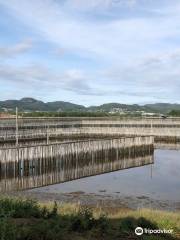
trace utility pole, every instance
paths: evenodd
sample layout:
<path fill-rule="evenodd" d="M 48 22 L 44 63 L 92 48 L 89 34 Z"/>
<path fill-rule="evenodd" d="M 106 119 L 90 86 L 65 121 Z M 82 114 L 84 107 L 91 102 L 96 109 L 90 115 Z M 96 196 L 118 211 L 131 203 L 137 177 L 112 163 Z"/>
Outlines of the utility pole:
<path fill-rule="evenodd" d="M 18 109 L 16 106 L 16 147 L 18 147 L 18 133 L 19 135 L 18 130 Z"/>

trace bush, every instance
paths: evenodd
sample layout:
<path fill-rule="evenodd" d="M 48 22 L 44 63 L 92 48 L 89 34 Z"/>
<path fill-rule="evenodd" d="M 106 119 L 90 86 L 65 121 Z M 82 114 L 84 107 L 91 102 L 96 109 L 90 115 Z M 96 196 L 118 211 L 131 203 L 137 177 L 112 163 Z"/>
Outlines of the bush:
<path fill-rule="evenodd" d="M 121 232 L 125 232 L 134 231 L 134 230 L 137 226 L 136 220 L 134 218 L 130 217 L 125 217 L 127 218 L 121 219 L 119 228 Z"/>
<path fill-rule="evenodd" d="M 21 199 L 1 198 L 0 201 L 0 216 L 7 216 L 14 218 L 28 218 L 32 217 L 37 218 L 51 218 L 57 216 L 57 211 L 58 209 L 57 204 L 55 201 L 52 211 L 49 210 L 45 207 L 41 208 L 36 201 L 27 199 Z"/>
<path fill-rule="evenodd" d="M 61 232 L 59 228 L 57 228 L 57 223 L 55 222 L 54 221 L 52 225 L 52 222 L 48 220 L 44 220 L 36 224 L 35 224 L 30 227 L 28 232 L 23 232 L 26 233 L 26 237 L 24 233 L 24 235 L 25 239 L 40 240 L 38 239 L 49 240 L 60 240 L 62 236 Z"/>
<path fill-rule="evenodd" d="M 157 226 L 145 218 L 144 217 L 140 217 L 137 221 L 137 226 L 144 228 L 156 229 L 157 227 Z"/>
<path fill-rule="evenodd" d="M 0 205 L 1 213 L 7 214 L 14 218 L 22 218 L 33 217 L 40 218 L 42 214 L 42 212 L 36 201 L 31 200 L 15 199 L 7 198 L 3 198 L 1 199 L 0 200 Z"/>
<path fill-rule="evenodd" d="M 99 215 L 101 216 L 96 220 L 98 229 L 99 229 L 101 234 L 106 234 L 108 231 L 110 227 L 110 223 L 109 220 L 108 220 L 106 215 L 102 214 L 103 215 Z"/>
<path fill-rule="evenodd" d="M 55 217 L 59 214 L 57 214 L 58 212 L 58 206 L 56 201 L 55 200 L 54 205 L 52 211 L 48 213 L 48 217 L 50 218 Z"/>
<path fill-rule="evenodd" d="M 92 229 L 93 226 L 95 222 L 95 219 L 94 219 L 92 211 L 90 209 L 86 208 L 82 207 L 84 208 L 80 208 L 79 212 L 75 215 L 71 216 L 71 230 L 73 231 L 77 231 L 81 232 L 86 231 Z"/>
<path fill-rule="evenodd" d="M 16 240 L 17 229 L 16 228 L 15 224 L 11 223 L 7 217 L 4 217 L 0 219 L 0 239 L 3 240 Z"/>

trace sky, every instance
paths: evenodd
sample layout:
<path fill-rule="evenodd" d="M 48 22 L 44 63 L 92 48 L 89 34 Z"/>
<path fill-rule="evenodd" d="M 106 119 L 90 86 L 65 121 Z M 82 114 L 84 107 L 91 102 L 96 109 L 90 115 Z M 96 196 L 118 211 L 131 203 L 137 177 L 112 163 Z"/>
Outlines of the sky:
<path fill-rule="evenodd" d="M 67 101 L 87 106 L 113 102 L 132 104 L 136 103 L 140 104 L 160 102 L 180 103 L 180 0 L 174 0 L 56 0 L 0 0 L 0 100 L 13 99 L 19 99 L 25 97 L 31 97 L 45 101 Z"/>

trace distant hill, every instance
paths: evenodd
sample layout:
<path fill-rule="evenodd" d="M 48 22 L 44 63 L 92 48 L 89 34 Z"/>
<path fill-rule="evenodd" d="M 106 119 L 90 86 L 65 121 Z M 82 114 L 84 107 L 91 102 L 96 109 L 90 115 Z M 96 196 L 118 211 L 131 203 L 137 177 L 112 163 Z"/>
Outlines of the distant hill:
<path fill-rule="evenodd" d="M 130 105 L 130 104 L 113 103 L 109 103 L 98 106 L 94 106 L 86 107 L 82 105 L 75 104 L 68 102 L 60 101 L 48 102 L 46 103 L 42 101 L 37 100 L 33 98 L 23 98 L 19 100 L 12 100 L 0 101 L 0 111 L 15 111 L 15 108 L 18 107 L 19 111 L 28 111 L 30 112 L 35 111 L 56 112 L 70 112 L 74 111 L 93 112 L 101 112 L 122 111 L 141 111 L 150 112 L 161 113 L 166 114 L 171 111 L 174 110 L 180 111 L 180 104 L 159 103 L 142 105 L 144 106 L 134 104 Z"/>
<path fill-rule="evenodd" d="M 88 108 L 89 110 L 96 111 L 103 111 L 108 112 L 113 110 L 114 109 L 119 109 L 133 111 L 139 111 L 137 110 L 141 111 L 142 109 L 142 107 L 136 104 L 131 105 L 116 103 L 106 103 L 108 104 L 104 104 L 99 106 L 92 106 Z"/>
<path fill-rule="evenodd" d="M 11 110 L 15 110 L 15 109 L 17 106 L 20 111 L 22 111 L 28 110 L 29 111 L 47 111 L 48 109 L 45 103 L 41 101 L 31 98 L 23 98 L 19 100 L 12 100 L 0 101 L 0 107 L 1 109 L 4 108 Z"/>
<path fill-rule="evenodd" d="M 60 101 L 44 103 L 45 102 L 41 101 L 31 98 L 23 98 L 19 100 L 12 100 L 0 101 L 0 109 L 6 108 L 6 109 L 14 111 L 17 106 L 19 110 L 20 111 L 77 111 L 84 110 L 85 108 L 84 106 L 78 105 L 72 103 Z"/>
<path fill-rule="evenodd" d="M 92 106 L 87 109 L 89 109 L 93 111 L 103 111 L 108 112 L 112 110 L 113 109 L 118 109 L 118 108 L 123 110 L 132 111 L 141 111 L 159 113 L 166 114 L 173 110 L 180 110 L 180 104 L 159 103 L 151 104 L 147 104 L 142 106 L 137 104 L 128 105 L 126 104 L 112 103 L 108 103 L 98 106 Z"/>
<path fill-rule="evenodd" d="M 67 102 L 60 101 L 56 101 L 54 102 L 50 102 L 46 103 L 46 105 L 48 108 L 49 109 L 52 111 L 84 111 L 87 109 L 84 106 L 71 103 Z"/>
<path fill-rule="evenodd" d="M 164 103 L 156 103 L 154 104 L 147 104 L 144 106 L 145 108 L 150 110 L 151 111 L 158 112 L 167 113 L 173 110 L 180 110 L 180 104 L 176 104 Z"/>

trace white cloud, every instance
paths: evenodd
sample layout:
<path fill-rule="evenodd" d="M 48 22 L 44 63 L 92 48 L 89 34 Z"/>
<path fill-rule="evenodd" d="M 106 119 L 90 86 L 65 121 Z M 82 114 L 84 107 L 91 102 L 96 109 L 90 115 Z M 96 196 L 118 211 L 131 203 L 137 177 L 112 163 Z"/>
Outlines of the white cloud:
<path fill-rule="evenodd" d="M 32 48 L 32 41 L 30 40 L 25 40 L 25 41 L 15 44 L 17 45 L 11 46 L 0 46 L 0 58 L 7 58 L 16 56 L 27 51 Z"/>
<path fill-rule="evenodd" d="M 48 0 L 44 1 L 40 0 L 23 1 L 20 8 L 17 0 L 1 1 L 4 6 L 8 7 L 20 19 L 28 24 L 34 29 L 42 34 L 46 39 L 55 43 L 59 46 L 70 50 L 79 55 L 86 56 L 100 60 L 105 57 L 107 61 L 116 61 L 121 60 L 125 61 L 127 56 L 136 59 L 136 55 L 141 56 L 150 52 L 155 43 L 157 44 L 164 39 L 175 36 L 180 33 L 180 31 L 171 16 L 164 19 L 148 19 L 144 18 L 124 19 L 120 19 L 98 22 L 92 20 L 92 22 L 76 18 L 75 14 L 69 14 L 67 9 L 53 1 Z M 95 4 L 95 1 L 90 1 L 91 4 Z M 105 3 L 110 1 L 101 1 Z"/>
<path fill-rule="evenodd" d="M 118 86 L 118 89 L 122 89 L 130 94 L 134 92 L 137 96 L 141 96 L 152 97 L 157 100 L 159 99 L 163 100 L 167 102 L 172 100 L 173 101 L 179 101 L 180 83 L 180 49 L 176 49 L 176 51 L 170 51 L 163 54 L 157 55 L 152 55 L 134 63 L 133 65 L 126 67 L 117 66 L 110 69 L 107 69 L 104 73 L 104 77 L 109 79 L 109 88 L 112 84 Z M 111 85 L 110 83 L 111 79 Z"/>
<path fill-rule="evenodd" d="M 89 86 L 87 82 L 87 78 L 83 72 L 77 69 L 70 69 L 61 73 L 56 73 L 51 69 L 45 66 L 39 65 L 32 65 L 21 67 L 23 66 L 19 67 L 8 65 L 2 65 L 1 63 L 0 68 L 0 81 L 5 82 L 3 81 L 10 82 L 13 84 L 16 84 L 21 87 L 26 88 L 39 89 L 39 86 L 47 91 L 50 87 L 51 91 L 53 89 L 65 90 L 81 94 L 89 94 L 89 95 L 93 94 L 94 90 Z"/>
<path fill-rule="evenodd" d="M 91 0 L 87 1 L 81 0 L 67 0 L 64 5 L 72 8 L 76 8 L 76 9 L 85 11 L 88 10 L 102 9 L 106 10 L 112 7 L 125 6 L 130 7 L 134 6 L 137 2 L 137 0 Z"/>
<path fill-rule="evenodd" d="M 145 66 L 149 66 L 160 67 L 166 65 L 164 64 L 168 65 L 166 67 L 166 70 L 169 65 L 172 71 L 177 67 L 177 63 L 178 65 L 178 69 L 180 65 L 180 50 L 179 48 L 173 51 L 165 52 L 162 54 L 149 56 L 143 60 L 145 61 L 142 62 L 142 66 L 147 67 Z"/>
<path fill-rule="evenodd" d="M 41 81 L 48 86 L 55 86 L 69 91 L 73 91 L 79 94 L 110 96 L 113 94 L 117 96 L 124 95 L 138 96 L 151 99 L 159 99 L 159 94 L 165 93 L 165 97 L 171 99 L 177 98 L 180 101 L 178 94 L 179 88 L 179 51 L 176 46 L 180 36 L 179 22 L 180 18 L 178 11 L 175 7 L 170 9 L 162 6 L 161 9 L 151 9 L 157 12 L 156 17 L 136 14 L 129 16 L 130 12 L 126 14 L 126 17 L 121 17 L 124 13 L 120 6 L 133 6 L 135 12 L 138 1 L 130 0 L 93 0 L 89 1 L 77 0 L 67 0 L 64 5 L 52 0 L 23 0 L 19 8 L 19 0 L 10 0 L 6 1 L 0 0 L 1 4 L 8 9 L 8 11 L 19 19 L 33 30 L 37 32 L 44 40 L 57 45 L 57 49 L 64 49 L 69 53 L 85 59 L 88 70 L 88 59 L 94 60 L 95 66 L 90 77 L 85 70 L 80 69 L 69 69 L 66 65 L 67 70 L 62 73 L 53 73 L 49 70 L 22 68 L 17 68 L 1 71 L 1 75 L 4 79 L 11 78 L 17 81 L 24 80 L 24 76 L 32 82 Z M 113 15 L 116 9 L 111 6 L 119 6 L 118 18 L 116 13 L 116 18 L 101 18 L 92 14 L 94 9 L 98 9 L 99 13 L 102 9 L 108 11 Z M 87 16 L 76 11 L 76 9 L 84 11 L 90 11 Z M 177 0 L 172 0 L 177 9 L 180 5 Z M 106 69 L 106 74 L 102 75 L 98 72 L 98 68 L 105 72 Z"/>

